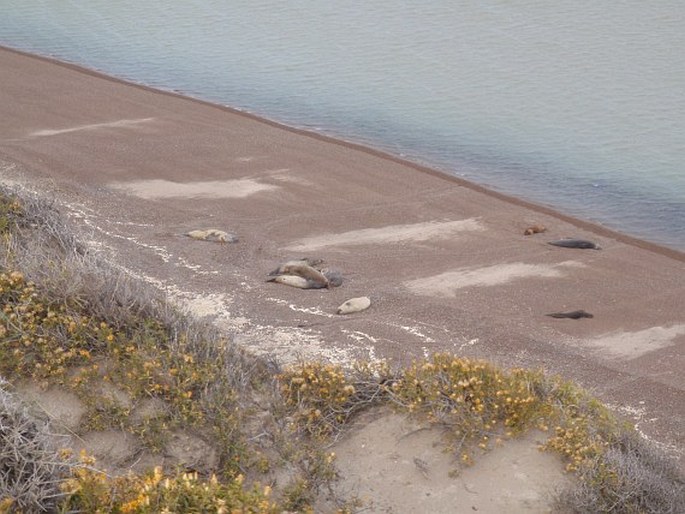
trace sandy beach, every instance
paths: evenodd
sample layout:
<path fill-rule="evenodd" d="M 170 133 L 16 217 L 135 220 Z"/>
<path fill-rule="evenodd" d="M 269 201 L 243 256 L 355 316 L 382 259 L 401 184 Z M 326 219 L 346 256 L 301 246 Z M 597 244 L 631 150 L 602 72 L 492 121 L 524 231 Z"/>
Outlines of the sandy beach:
<path fill-rule="evenodd" d="M 287 363 L 302 357 L 348 363 L 355 359 L 387 359 L 397 366 L 441 350 L 486 359 L 504 366 L 541 368 L 570 378 L 594 393 L 685 466 L 685 255 L 485 189 L 369 149 L 293 129 L 209 103 L 130 84 L 73 66 L 0 48 L 0 174 L 2 182 L 20 185 L 49 196 L 80 225 L 94 246 L 132 274 L 159 287 L 198 316 L 208 316 L 247 348 Z M 321 258 L 345 277 L 340 288 L 303 290 L 265 281 L 269 270 L 293 257 Z M 213 228 L 238 235 L 238 243 L 221 244 L 184 237 L 188 231 Z M 373 305 L 362 313 L 338 317 L 335 309 L 348 298 L 370 296 Z M 565 237 L 589 239 L 601 245 L 601 251 L 560 248 L 546 243 Z M 555 319 L 545 314 L 581 309 L 594 314 L 592 319 Z M 524 237 L 525 228 L 538 223 L 547 227 L 547 232 Z"/>

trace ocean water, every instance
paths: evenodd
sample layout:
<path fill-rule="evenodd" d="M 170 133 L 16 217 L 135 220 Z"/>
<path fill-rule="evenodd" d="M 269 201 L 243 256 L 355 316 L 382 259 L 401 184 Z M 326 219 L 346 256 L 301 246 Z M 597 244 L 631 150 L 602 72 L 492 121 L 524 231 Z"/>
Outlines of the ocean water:
<path fill-rule="evenodd" d="M 645 2 L 640 0 L 539 2 L 534 0 L 469 2 L 450 0 L 397 1 L 393 0 L 321 2 L 313 0 L 145 0 L 0 0 L 0 44 L 77 63 L 118 77 L 220 103 L 292 125 L 378 148 L 487 186 L 656 243 L 685 251 L 685 3 L 679 0 Z"/>

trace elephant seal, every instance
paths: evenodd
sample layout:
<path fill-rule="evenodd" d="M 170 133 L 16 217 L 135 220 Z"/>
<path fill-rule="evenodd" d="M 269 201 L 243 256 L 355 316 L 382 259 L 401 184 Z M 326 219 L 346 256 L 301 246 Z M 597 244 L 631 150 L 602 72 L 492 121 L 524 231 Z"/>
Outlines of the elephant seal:
<path fill-rule="evenodd" d="M 338 307 L 336 313 L 344 315 L 359 312 L 364 310 L 368 308 L 371 304 L 370 298 L 364 296 L 350 299 L 346 301 Z"/>
<path fill-rule="evenodd" d="M 309 266 L 318 269 L 320 265 L 324 262 L 322 259 L 315 259 L 303 258 L 301 259 L 296 259 L 287 261 L 283 263 L 277 268 L 269 273 L 270 276 L 273 276 L 283 274 L 290 274 L 290 269 L 294 267 L 301 266 Z"/>
<path fill-rule="evenodd" d="M 301 277 L 307 280 L 312 284 L 316 284 L 318 288 L 326 288 L 329 286 L 329 282 L 326 276 L 322 272 L 315 268 L 306 264 L 292 264 L 284 267 L 281 273 L 276 276 L 296 276 Z"/>
<path fill-rule="evenodd" d="M 309 279 L 315 283 L 326 284 L 321 287 L 337 287 L 342 285 L 343 277 L 341 272 L 334 269 L 321 267 L 324 262 L 322 259 L 301 258 L 284 262 L 277 268 L 269 273 L 269 276 L 288 275 L 300 276 Z"/>
<path fill-rule="evenodd" d="M 343 281 L 343 277 L 341 272 L 337 270 L 331 269 L 324 269 L 320 272 L 327 278 L 329 283 L 329 287 L 338 287 L 342 285 Z"/>
<path fill-rule="evenodd" d="M 542 225 L 533 225 L 525 229 L 524 234 L 526 236 L 544 232 L 548 229 Z"/>
<path fill-rule="evenodd" d="M 572 319 L 591 318 L 595 317 L 591 314 L 583 310 L 574 310 L 576 311 L 564 312 L 559 312 L 547 314 L 549 316 L 555 318 L 567 318 Z"/>
<path fill-rule="evenodd" d="M 319 282 L 310 280 L 310 279 L 297 275 L 278 275 L 268 279 L 267 282 L 274 282 L 295 287 L 302 289 L 319 289 L 327 287 L 326 285 L 323 285 Z"/>
<path fill-rule="evenodd" d="M 224 243 L 234 243 L 238 242 L 238 238 L 236 235 L 217 229 L 206 229 L 204 230 L 194 230 L 187 233 L 185 235 L 194 239 Z"/>
<path fill-rule="evenodd" d="M 599 250 L 602 248 L 595 243 L 591 241 L 580 239 L 567 238 L 559 240 L 548 242 L 548 244 L 556 246 L 568 248 L 587 249 L 592 249 Z"/>

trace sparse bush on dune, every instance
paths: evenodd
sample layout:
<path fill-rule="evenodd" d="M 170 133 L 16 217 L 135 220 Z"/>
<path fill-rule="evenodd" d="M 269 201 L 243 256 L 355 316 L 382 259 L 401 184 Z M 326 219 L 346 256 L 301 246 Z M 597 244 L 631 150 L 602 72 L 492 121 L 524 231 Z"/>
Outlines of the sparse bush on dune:
<path fill-rule="evenodd" d="M 282 371 L 275 364 L 245 353 L 210 326 L 184 316 L 152 287 L 138 283 L 88 249 L 49 204 L 33 196 L 0 190 L 0 375 L 12 381 L 27 379 L 68 389 L 79 396 L 88 409 L 82 429 L 118 429 L 134 434 L 151 453 L 163 452 L 170 430 L 190 430 L 210 443 L 219 456 L 214 468 L 195 471 L 156 468 L 145 474 L 109 477 L 85 454 L 80 459 L 60 458 L 47 426 L 33 418 L 4 388 L 0 386 L 0 511 L 125 512 L 309 512 L 319 490 L 335 478 L 334 457 L 328 448 L 358 412 L 380 405 L 389 405 L 446 428 L 447 444 L 457 460 L 467 465 L 496 441 L 536 428 L 549 434 L 544 448 L 561 454 L 568 470 L 580 477 L 575 486 L 558 498 L 557 509 L 572 512 L 685 512 L 683 481 L 670 461 L 615 418 L 597 400 L 569 382 L 531 370 L 502 370 L 488 363 L 442 354 L 418 360 L 404 370 L 391 370 L 387 364 L 356 363 L 351 370 L 324 363 L 303 362 Z M 102 383 L 118 389 L 135 404 L 150 397 L 168 406 L 152 416 L 131 421 L 130 409 L 102 395 Z M 289 479 L 270 494 L 271 471 L 280 466 L 290 469 Z"/>
<path fill-rule="evenodd" d="M 600 512 L 642 514 L 675 514 L 685 512 L 685 483 L 679 475 L 674 463 L 669 460 L 651 443 L 642 438 L 634 432 L 622 431 L 603 454 L 587 460 L 579 471 L 579 480 L 569 489 L 561 493 L 556 502 L 558 508 L 567 512 L 587 514 Z"/>
<path fill-rule="evenodd" d="M 420 359 L 404 370 L 393 373 L 385 366 L 362 366 L 360 371 L 347 372 L 338 366 L 302 362 L 281 375 L 282 392 L 296 422 L 301 429 L 319 438 L 338 433 L 353 413 L 368 405 L 391 404 L 401 411 L 414 413 L 446 429 L 447 446 L 464 465 L 471 465 L 477 458 L 478 451 L 491 449 L 496 441 L 517 435 L 529 429 L 536 429 L 548 433 L 548 439 L 541 449 L 558 453 L 566 464 L 567 471 L 575 473 L 580 479 L 557 499 L 556 505 L 560 512 L 668 513 L 685 512 L 685 484 L 671 461 L 641 438 L 632 427 L 620 422 L 598 401 L 577 386 L 558 377 L 548 377 L 541 372 L 519 369 L 505 371 L 486 362 L 467 359 L 448 354 L 435 354 L 429 359 Z"/>
<path fill-rule="evenodd" d="M 58 441 L 50 431 L 47 423 L 39 420 L 28 411 L 8 390 L 8 384 L 0 378 L 0 512 L 46 512 L 54 510 L 61 497 L 60 481 L 67 477 L 70 469 L 70 462 L 62 456 L 56 446 Z"/>

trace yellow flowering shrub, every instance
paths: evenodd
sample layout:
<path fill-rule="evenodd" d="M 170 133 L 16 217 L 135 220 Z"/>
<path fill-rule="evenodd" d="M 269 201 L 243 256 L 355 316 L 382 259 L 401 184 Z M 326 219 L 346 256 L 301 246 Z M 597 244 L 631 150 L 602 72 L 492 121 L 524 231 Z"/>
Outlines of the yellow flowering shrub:
<path fill-rule="evenodd" d="M 196 472 L 184 472 L 166 476 L 159 466 L 145 476 L 133 475 L 111 478 L 92 467 L 94 463 L 92 458 L 82 455 L 82 465 L 75 468 L 71 477 L 62 483 L 62 488 L 65 498 L 60 506 L 62 512 L 81 512 L 135 514 L 182 513 L 209 513 L 224 514 L 243 513 L 266 514 L 276 513 L 281 511 L 271 499 L 271 487 L 255 485 L 246 487 L 242 474 L 222 484 L 213 474 L 208 480 L 201 479 Z"/>
<path fill-rule="evenodd" d="M 49 378 L 61 381 L 64 377 L 67 369 L 87 363 L 91 358 L 91 353 L 99 344 L 99 328 L 91 319 L 68 312 L 65 305 L 52 303 L 42 298 L 35 284 L 26 280 L 23 274 L 17 271 L 8 271 L 0 273 L 0 343 L 0 375 L 10 378 L 24 376 L 40 380 Z"/>

